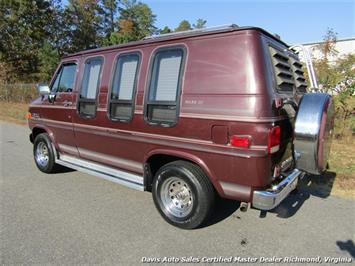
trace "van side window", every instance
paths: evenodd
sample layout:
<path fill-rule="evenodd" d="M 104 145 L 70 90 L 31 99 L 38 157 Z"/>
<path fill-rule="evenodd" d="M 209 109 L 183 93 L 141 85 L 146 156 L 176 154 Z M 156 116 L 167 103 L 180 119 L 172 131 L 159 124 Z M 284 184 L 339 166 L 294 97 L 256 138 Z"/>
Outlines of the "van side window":
<path fill-rule="evenodd" d="M 51 89 L 52 92 L 72 92 L 73 90 L 75 77 L 76 71 L 76 64 L 74 63 L 67 63 L 69 64 L 64 64 L 60 69 L 52 86 Z"/>
<path fill-rule="evenodd" d="M 85 61 L 85 65 L 84 72 L 82 80 L 78 102 L 78 110 L 80 115 L 87 118 L 91 118 L 95 116 L 96 112 L 96 101 L 98 88 L 99 88 L 101 72 L 103 60 L 102 58 L 91 58 Z"/>
<path fill-rule="evenodd" d="M 154 59 L 152 67 L 147 100 L 146 102 L 145 113 L 147 121 L 152 124 L 159 124 L 165 126 L 170 126 L 176 123 L 178 115 L 179 94 L 181 85 L 180 79 L 182 74 L 183 64 L 184 50 L 180 48 L 170 48 L 166 49 L 163 49 L 155 53 Z"/>
<path fill-rule="evenodd" d="M 109 109 L 110 118 L 113 120 L 123 121 L 127 121 L 131 120 L 133 114 L 134 106 L 134 97 L 136 89 L 136 82 L 139 63 L 139 58 L 140 58 L 138 53 L 128 54 L 120 55 L 116 63 L 114 72 L 110 98 Z"/>

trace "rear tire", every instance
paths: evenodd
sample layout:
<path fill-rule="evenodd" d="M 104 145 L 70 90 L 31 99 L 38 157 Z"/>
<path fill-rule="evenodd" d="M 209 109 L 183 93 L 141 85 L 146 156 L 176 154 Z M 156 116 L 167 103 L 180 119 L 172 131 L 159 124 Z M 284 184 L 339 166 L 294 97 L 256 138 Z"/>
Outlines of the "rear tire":
<path fill-rule="evenodd" d="M 153 199 L 156 207 L 163 218 L 169 223 L 177 227 L 184 229 L 193 229 L 204 223 L 210 215 L 213 209 L 215 201 L 215 194 L 214 189 L 209 179 L 201 169 L 196 165 L 192 163 L 184 161 L 176 161 L 165 165 L 159 169 L 154 178 L 152 190 Z"/>
<path fill-rule="evenodd" d="M 58 167 L 58 166 L 55 162 L 55 153 L 53 148 L 52 143 L 47 133 L 42 133 L 38 135 L 37 135 L 34 141 L 33 150 L 34 158 L 36 165 L 40 171 L 44 172 L 45 173 L 52 173 L 56 171 Z"/>

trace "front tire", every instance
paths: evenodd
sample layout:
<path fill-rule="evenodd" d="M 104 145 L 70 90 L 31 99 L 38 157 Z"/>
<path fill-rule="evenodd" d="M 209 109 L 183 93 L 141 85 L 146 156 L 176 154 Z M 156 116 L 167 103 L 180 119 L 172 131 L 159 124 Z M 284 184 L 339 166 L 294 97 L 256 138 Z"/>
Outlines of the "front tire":
<path fill-rule="evenodd" d="M 37 135 L 34 141 L 33 151 L 35 163 L 39 170 L 45 173 L 52 173 L 56 171 L 57 167 L 55 163 L 55 153 L 53 148 L 52 143 L 47 133 L 42 133 L 38 135 Z"/>
<path fill-rule="evenodd" d="M 156 173 L 153 183 L 152 192 L 155 205 L 162 217 L 169 223 L 177 227 L 184 229 L 193 229 L 199 226 L 205 222 L 212 212 L 215 200 L 215 194 L 214 189 L 209 179 L 201 169 L 196 165 L 192 163 L 184 161 L 176 161 L 165 165 Z"/>

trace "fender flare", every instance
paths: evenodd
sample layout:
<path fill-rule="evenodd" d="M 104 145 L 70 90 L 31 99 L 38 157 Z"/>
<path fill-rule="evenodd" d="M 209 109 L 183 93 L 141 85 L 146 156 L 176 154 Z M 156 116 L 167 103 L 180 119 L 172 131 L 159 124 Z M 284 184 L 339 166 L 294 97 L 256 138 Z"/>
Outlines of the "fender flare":
<path fill-rule="evenodd" d="M 144 160 L 144 164 L 146 165 L 151 157 L 155 155 L 168 155 L 176 157 L 190 161 L 198 165 L 209 178 L 214 187 L 220 196 L 224 194 L 221 186 L 215 175 L 213 173 L 205 163 L 202 159 L 197 156 L 190 153 L 181 151 L 166 149 L 154 149 L 145 155 Z"/>
<path fill-rule="evenodd" d="M 31 126 L 31 133 L 32 131 L 31 135 L 33 134 L 33 130 L 37 128 L 44 130 L 49 136 L 56 150 L 60 149 L 59 148 L 56 141 L 55 136 L 52 130 L 48 127 L 42 124 L 33 124 L 33 126 Z"/>

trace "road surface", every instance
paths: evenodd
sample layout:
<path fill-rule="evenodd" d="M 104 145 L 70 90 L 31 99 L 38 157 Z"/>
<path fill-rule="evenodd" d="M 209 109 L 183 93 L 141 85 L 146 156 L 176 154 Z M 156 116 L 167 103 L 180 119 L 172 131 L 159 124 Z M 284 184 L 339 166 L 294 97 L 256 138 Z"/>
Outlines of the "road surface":
<path fill-rule="evenodd" d="M 323 263 L 327 258 L 340 259 L 354 259 L 355 219 L 355 201 L 329 196 L 329 192 L 316 191 L 310 182 L 303 181 L 297 194 L 293 194 L 275 210 L 264 215 L 253 208 L 244 213 L 239 211 L 237 202 L 229 201 L 221 201 L 209 225 L 193 231 L 180 230 L 169 225 L 160 217 L 153 204 L 150 193 L 136 191 L 89 175 L 74 171 L 48 175 L 37 170 L 32 157 L 32 145 L 28 139 L 28 127 L 0 122 L 0 174 L 0 233 L 1 257 L 0 264 L 10 265 L 19 264 L 49 264 L 60 265 L 111 264 L 137 265 L 143 262 L 161 261 L 166 262 L 170 261 L 181 262 L 192 260 L 205 264 L 228 262 L 232 258 L 235 263 L 244 260 L 254 260 L 258 264 L 267 259 L 274 262 L 279 258 L 285 263 L 285 259 L 296 261 L 303 258 L 320 259 Z"/>

